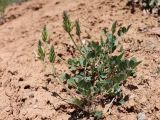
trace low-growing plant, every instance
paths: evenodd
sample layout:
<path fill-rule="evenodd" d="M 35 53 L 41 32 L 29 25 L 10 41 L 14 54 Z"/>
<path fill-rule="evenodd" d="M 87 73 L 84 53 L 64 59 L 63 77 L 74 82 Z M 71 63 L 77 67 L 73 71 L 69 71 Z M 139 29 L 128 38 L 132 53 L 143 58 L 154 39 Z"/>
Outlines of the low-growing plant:
<path fill-rule="evenodd" d="M 28 0 L 0 0 L 0 17 L 3 17 L 3 13 L 4 13 L 6 7 L 11 4 L 16 3 L 18 3 L 23 2 Z"/>
<path fill-rule="evenodd" d="M 160 1 L 158 0 L 142 0 L 141 2 L 141 6 L 145 9 L 152 10 L 153 8 L 157 8 L 160 7 Z"/>
<path fill-rule="evenodd" d="M 75 96 L 70 99 L 69 103 L 79 108 L 84 111 L 93 115 L 96 119 L 100 119 L 102 116 L 102 112 L 97 109 L 97 105 L 104 105 L 107 100 L 110 100 L 112 103 L 116 101 L 118 102 L 122 102 L 123 98 L 121 91 L 121 87 L 124 81 L 130 76 L 134 76 L 136 66 L 140 63 L 135 58 L 127 59 L 124 56 L 125 51 L 121 49 L 119 51 L 119 43 L 117 39 L 126 33 L 127 33 L 131 25 L 124 27 L 117 28 L 117 22 L 114 22 L 110 33 L 105 27 L 103 30 L 104 35 L 98 42 L 94 41 L 88 41 L 88 44 L 83 44 L 81 34 L 81 30 L 80 26 L 79 21 L 72 22 L 65 11 L 63 14 L 63 28 L 68 34 L 76 49 L 80 55 L 76 55 L 68 60 L 68 72 L 65 73 L 63 79 L 67 84 L 68 88 L 75 89 Z M 46 56 L 46 52 L 42 46 L 42 42 L 48 44 L 46 39 L 47 33 L 45 28 L 42 33 L 42 41 L 39 41 L 38 50 L 39 59 L 44 60 Z M 55 60 L 55 54 L 53 46 L 51 46 L 49 54 L 49 59 L 52 64 Z M 77 43 L 72 33 L 75 27 L 76 32 L 75 32 L 80 44 Z"/>
<path fill-rule="evenodd" d="M 160 15 L 160 0 L 138 0 L 137 3 L 134 2 L 136 1 L 134 0 L 128 0 L 128 3 L 126 3 L 130 6 L 132 6 L 132 11 L 133 13 L 136 5 L 134 5 L 137 4 L 139 6 L 140 6 L 141 9 L 148 10 L 149 10 L 151 13 L 153 9 L 157 9 L 157 14 Z"/>
<path fill-rule="evenodd" d="M 40 60 L 43 61 L 44 65 L 44 69 L 46 69 L 45 63 L 46 65 L 48 61 L 50 64 L 51 64 L 53 72 L 54 75 L 55 73 L 54 63 L 53 65 L 54 61 L 55 63 L 55 58 L 56 58 L 54 49 L 53 45 L 50 45 L 49 37 L 46 26 L 44 26 L 41 36 L 42 38 L 43 39 L 39 40 L 38 45 L 37 55 Z"/>

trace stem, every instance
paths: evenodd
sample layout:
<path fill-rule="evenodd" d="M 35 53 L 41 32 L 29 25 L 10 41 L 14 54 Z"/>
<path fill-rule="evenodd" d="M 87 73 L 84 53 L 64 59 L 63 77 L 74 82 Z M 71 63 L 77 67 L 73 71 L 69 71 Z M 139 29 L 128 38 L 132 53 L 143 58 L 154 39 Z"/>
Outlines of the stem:
<path fill-rule="evenodd" d="M 55 68 L 54 63 L 52 63 L 52 71 L 53 73 L 52 74 L 53 76 L 59 84 L 63 86 L 63 88 L 65 88 L 66 89 L 68 94 L 70 94 L 74 99 L 74 95 L 75 96 L 77 95 L 75 94 L 62 82 L 60 77 L 58 76 Z"/>
<path fill-rule="evenodd" d="M 41 61 L 43 66 L 43 72 L 45 72 L 47 68 L 46 63 L 45 65 L 45 60 L 43 61 Z"/>
<path fill-rule="evenodd" d="M 85 49 L 85 53 L 87 51 L 84 45 L 80 36 L 78 36 L 79 39 L 83 48 Z"/>
<path fill-rule="evenodd" d="M 114 101 L 115 101 L 117 96 L 115 96 L 109 104 L 108 108 L 107 109 L 107 113 L 111 107 L 112 106 Z"/>
<path fill-rule="evenodd" d="M 70 38 L 71 38 L 72 41 L 76 48 L 85 59 L 85 57 L 84 55 L 78 46 L 75 42 L 71 34 L 72 33 L 68 33 Z"/>
<path fill-rule="evenodd" d="M 80 41 L 82 46 L 85 48 L 80 36 L 78 37 Z"/>
<path fill-rule="evenodd" d="M 86 60 L 86 62 L 84 71 L 85 73 L 85 81 L 86 79 L 87 69 L 86 71 L 87 67 L 87 63 L 88 64 Z"/>
<path fill-rule="evenodd" d="M 56 76 L 55 71 L 54 63 L 52 63 L 52 72 L 53 76 Z"/>
<path fill-rule="evenodd" d="M 67 65 L 68 64 L 65 60 L 58 56 L 57 57 L 61 60 Z"/>

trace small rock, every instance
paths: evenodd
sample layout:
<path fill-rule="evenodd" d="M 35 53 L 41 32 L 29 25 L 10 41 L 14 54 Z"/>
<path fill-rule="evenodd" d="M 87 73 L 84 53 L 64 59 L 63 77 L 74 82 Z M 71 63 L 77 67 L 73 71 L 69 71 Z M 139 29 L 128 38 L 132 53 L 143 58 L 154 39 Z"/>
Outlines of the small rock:
<path fill-rule="evenodd" d="M 54 4 L 57 5 L 61 3 L 58 1 Z"/>
<path fill-rule="evenodd" d="M 146 50 L 148 51 L 152 51 L 156 49 L 157 47 L 158 49 L 158 43 L 156 39 L 148 39 L 150 40 L 146 40 L 145 47 Z"/>
<path fill-rule="evenodd" d="M 35 109 L 39 106 L 36 105 L 34 105 L 33 108 Z"/>
<path fill-rule="evenodd" d="M 94 117 L 90 117 L 90 119 L 88 120 L 95 120 Z"/>
<path fill-rule="evenodd" d="M 144 112 L 142 112 L 138 114 L 137 120 L 146 120 L 146 117 Z"/>
<path fill-rule="evenodd" d="M 160 109 L 160 103 L 158 102 L 157 101 L 155 106 L 159 111 Z"/>
<path fill-rule="evenodd" d="M 24 89 L 30 89 L 31 88 L 30 85 L 26 85 L 25 84 Z"/>
<path fill-rule="evenodd" d="M 34 98 L 34 94 L 32 92 L 29 96 L 29 98 Z"/>
<path fill-rule="evenodd" d="M 17 75 L 18 73 L 18 71 L 13 71 L 9 70 L 8 73 L 10 73 L 12 75 Z"/>
<path fill-rule="evenodd" d="M 20 101 L 24 102 L 28 99 L 26 98 L 22 98 L 22 100 Z"/>
<path fill-rule="evenodd" d="M 21 77 L 20 76 L 19 81 L 23 81 L 25 80 Z"/>
<path fill-rule="evenodd" d="M 4 110 L 7 112 L 11 111 L 13 109 L 10 107 L 8 107 Z"/>
<path fill-rule="evenodd" d="M 145 27 L 139 27 L 138 30 L 140 32 L 147 32 L 149 30 Z"/>

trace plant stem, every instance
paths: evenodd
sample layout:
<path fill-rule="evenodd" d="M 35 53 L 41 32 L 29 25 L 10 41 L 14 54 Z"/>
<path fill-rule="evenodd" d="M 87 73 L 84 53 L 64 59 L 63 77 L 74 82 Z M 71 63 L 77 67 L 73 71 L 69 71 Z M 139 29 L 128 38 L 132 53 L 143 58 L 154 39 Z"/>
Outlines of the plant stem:
<path fill-rule="evenodd" d="M 76 48 L 85 59 L 85 57 L 84 55 L 78 46 L 75 42 L 71 34 L 72 33 L 68 33 L 70 38 L 71 38 L 72 41 Z"/>
<path fill-rule="evenodd" d="M 113 103 L 116 99 L 117 96 L 115 96 L 109 104 L 108 108 L 107 109 L 107 113 L 111 107 Z"/>
<path fill-rule="evenodd" d="M 87 51 L 85 46 L 84 45 L 80 36 L 78 37 L 80 41 L 82 46 L 85 50 L 85 53 Z"/>
<path fill-rule="evenodd" d="M 58 56 L 57 57 L 61 60 L 67 65 L 68 64 L 65 60 Z"/>
<path fill-rule="evenodd" d="M 41 61 L 41 62 L 43 66 L 43 72 L 46 71 L 47 67 L 45 63 L 45 59 L 44 61 Z"/>
<path fill-rule="evenodd" d="M 74 99 L 75 95 L 77 97 L 66 85 L 62 82 L 60 77 L 56 74 L 56 71 L 54 76 L 54 74 L 52 74 L 55 78 L 58 83 L 63 86 L 64 89 L 66 89 L 68 94 L 70 94 Z"/>
<path fill-rule="evenodd" d="M 53 76 L 56 76 L 55 70 L 54 63 L 52 63 L 52 72 Z"/>

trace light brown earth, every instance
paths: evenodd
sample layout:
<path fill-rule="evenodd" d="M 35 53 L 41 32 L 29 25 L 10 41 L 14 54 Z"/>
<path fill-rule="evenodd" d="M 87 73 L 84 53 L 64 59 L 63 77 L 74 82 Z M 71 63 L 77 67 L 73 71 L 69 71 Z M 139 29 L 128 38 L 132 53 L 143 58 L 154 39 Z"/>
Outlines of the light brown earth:
<path fill-rule="evenodd" d="M 117 20 L 119 24 L 123 23 L 125 25 L 133 24 L 128 34 L 121 40 L 126 51 L 126 56 L 129 57 L 133 56 L 142 61 L 142 62 L 137 69 L 137 78 L 129 78 L 128 81 L 123 89 L 125 94 L 129 96 L 129 100 L 122 106 L 113 106 L 110 113 L 105 113 L 106 120 L 137 120 L 138 113 L 144 112 L 146 116 L 146 120 L 160 120 L 160 19 L 151 15 L 145 15 L 141 10 L 137 9 L 135 14 L 131 14 L 129 9 L 125 5 L 127 0 L 32 0 L 19 5 L 15 5 L 8 7 L 5 13 L 4 20 L 0 26 L 0 120 L 66 120 L 70 117 L 69 113 L 74 110 L 68 104 L 64 102 L 58 97 L 54 97 L 52 93 L 56 92 L 65 98 L 69 98 L 66 92 L 63 91 L 63 87 L 55 82 L 55 79 L 48 75 L 50 69 L 44 72 L 42 63 L 36 59 L 34 52 L 36 51 L 38 41 L 41 37 L 41 31 L 44 25 L 47 25 L 52 43 L 56 48 L 56 52 L 62 54 L 64 59 L 70 54 L 66 52 L 65 43 L 69 43 L 66 34 L 63 30 L 62 25 L 62 14 L 64 10 L 68 11 L 72 19 L 79 19 L 81 23 L 83 31 L 85 30 L 92 35 L 92 39 L 99 38 L 100 34 L 100 30 L 104 27 L 110 27 L 113 21 Z M 63 71 L 65 67 L 62 63 L 57 63 L 56 65 L 58 69 Z M 88 35 L 84 32 L 82 36 L 86 37 Z"/>

